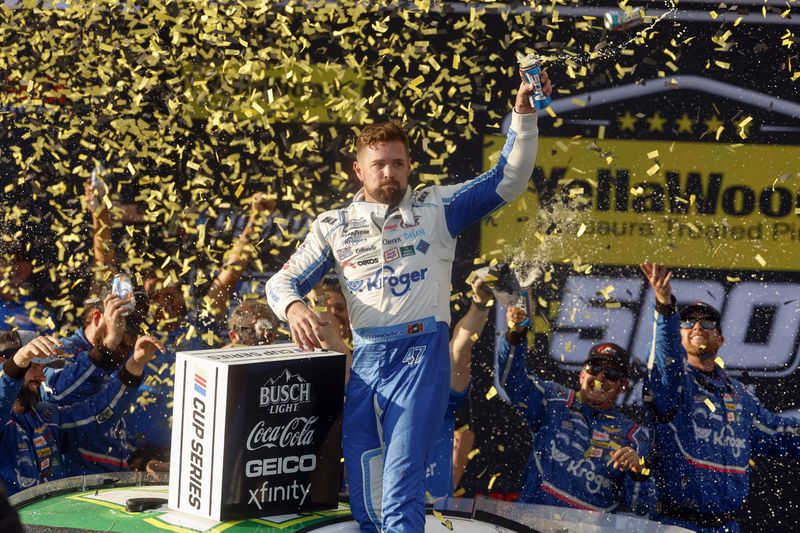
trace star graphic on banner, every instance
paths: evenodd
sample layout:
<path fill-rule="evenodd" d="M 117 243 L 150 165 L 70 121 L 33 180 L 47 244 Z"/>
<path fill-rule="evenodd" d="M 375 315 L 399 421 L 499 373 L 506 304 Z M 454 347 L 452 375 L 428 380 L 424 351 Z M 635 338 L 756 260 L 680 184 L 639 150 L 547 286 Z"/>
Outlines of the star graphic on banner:
<path fill-rule="evenodd" d="M 723 123 L 716 114 L 707 119 L 702 122 L 706 125 L 706 132 L 713 133 L 717 131 L 719 127 L 724 125 L 724 121 Z"/>
<path fill-rule="evenodd" d="M 627 111 L 623 116 L 617 117 L 620 124 L 620 130 L 624 131 L 628 129 L 635 132 L 635 124 L 638 120 L 635 116 L 631 115 L 629 111 Z"/>
<path fill-rule="evenodd" d="M 685 132 L 691 134 L 693 133 L 693 129 L 694 121 L 689 117 L 687 113 L 685 113 L 679 118 L 674 122 L 678 125 L 677 133 Z"/>
<path fill-rule="evenodd" d="M 653 116 L 646 119 L 649 125 L 649 131 L 653 131 L 664 132 L 664 126 L 667 121 L 665 118 L 661 117 L 660 113 L 656 112 Z"/>

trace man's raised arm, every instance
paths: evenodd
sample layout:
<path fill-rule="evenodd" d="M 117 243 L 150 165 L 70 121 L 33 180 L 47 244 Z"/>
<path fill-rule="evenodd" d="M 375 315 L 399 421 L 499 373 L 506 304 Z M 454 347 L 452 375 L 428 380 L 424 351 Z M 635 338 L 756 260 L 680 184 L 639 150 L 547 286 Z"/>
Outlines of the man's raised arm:
<path fill-rule="evenodd" d="M 522 83 L 517 93 L 512 119 L 506 142 L 495 166 L 483 174 L 465 183 L 440 188 L 445 210 L 445 218 L 450 235 L 454 237 L 461 233 L 466 227 L 520 196 L 526 189 L 534 169 L 538 147 L 538 114 L 530 103 L 530 96 L 533 90 L 533 85 Z M 549 95 L 552 90 L 547 74 L 542 72 L 542 81 L 544 93 Z"/>
<path fill-rule="evenodd" d="M 685 373 L 684 367 L 686 358 L 679 331 L 679 317 L 672 294 L 670 282 L 673 274 L 664 266 L 645 261 L 641 267 L 655 293 L 656 303 L 654 313 L 653 336 L 648 357 L 646 388 L 652 395 L 652 404 L 660 415 L 671 415 L 679 401 L 678 391 Z"/>

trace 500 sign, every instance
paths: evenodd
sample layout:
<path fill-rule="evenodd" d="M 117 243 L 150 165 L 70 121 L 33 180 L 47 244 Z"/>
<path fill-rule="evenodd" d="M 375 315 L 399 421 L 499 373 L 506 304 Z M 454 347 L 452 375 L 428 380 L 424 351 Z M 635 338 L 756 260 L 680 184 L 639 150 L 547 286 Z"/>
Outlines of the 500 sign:
<path fill-rule="evenodd" d="M 721 354 L 729 371 L 748 370 L 751 375 L 781 377 L 791 374 L 798 366 L 798 334 L 800 330 L 800 281 L 746 281 L 731 283 L 712 279 L 672 280 L 672 287 L 679 306 L 695 300 L 703 300 L 717 307 L 722 312 L 722 331 L 726 340 Z M 558 311 L 552 325 L 549 354 L 558 362 L 569 366 L 582 364 L 591 346 L 599 342 L 614 342 L 630 349 L 632 356 L 646 363 L 653 333 L 654 295 L 644 277 L 637 274 L 629 277 L 613 276 L 569 276 L 564 282 Z M 611 297 L 606 300 L 601 291 Z"/>

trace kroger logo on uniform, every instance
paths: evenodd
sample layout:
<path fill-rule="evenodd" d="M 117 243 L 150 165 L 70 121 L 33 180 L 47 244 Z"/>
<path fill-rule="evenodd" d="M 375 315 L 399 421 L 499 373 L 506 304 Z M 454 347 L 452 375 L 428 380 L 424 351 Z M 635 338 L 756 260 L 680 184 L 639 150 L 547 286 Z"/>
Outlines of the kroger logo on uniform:
<path fill-rule="evenodd" d="M 391 266 L 385 265 L 382 269 L 377 271 L 374 276 L 365 280 L 347 280 L 347 286 L 352 292 L 356 292 L 380 290 L 386 287 L 390 288 L 392 295 L 398 297 L 402 296 L 408 292 L 413 284 L 424 280 L 427 273 L 427 268 L 404 273 L 399 275 L 395 275 L 395 270 Z"/>

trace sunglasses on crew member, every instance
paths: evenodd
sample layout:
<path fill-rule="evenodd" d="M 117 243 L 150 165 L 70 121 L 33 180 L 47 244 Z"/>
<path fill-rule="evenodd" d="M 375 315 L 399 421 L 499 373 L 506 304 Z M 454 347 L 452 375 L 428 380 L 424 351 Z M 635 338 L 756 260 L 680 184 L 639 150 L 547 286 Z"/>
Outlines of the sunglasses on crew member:
<path fill-rule="evenodd" d="M 709 319 L 697 318 L 689 318 L 691 319 L 681 320 L 680 325 L 681 329 L 689 329 L 693 328 L 695 323 L 699 322 L 702 329 L 706 330 L 710 330 L 717 329 L 718 325 L 717 321 Z"/>
<path fill-rule="evenodd" d="M 594 361 L 596 362 L 590 362 L 585 364 L 585 369 L 588 374 L 592 376 L 598 376 L 602 371 L 606 380 L 617 382 L 621 381 L 625 379 L 625 373 L 619 369 L 606 366 L 602 363 Z"/>

